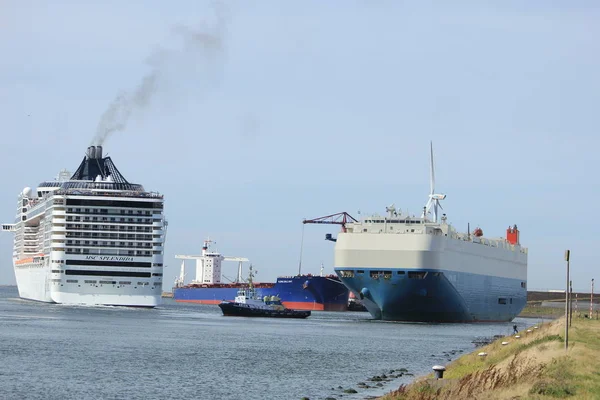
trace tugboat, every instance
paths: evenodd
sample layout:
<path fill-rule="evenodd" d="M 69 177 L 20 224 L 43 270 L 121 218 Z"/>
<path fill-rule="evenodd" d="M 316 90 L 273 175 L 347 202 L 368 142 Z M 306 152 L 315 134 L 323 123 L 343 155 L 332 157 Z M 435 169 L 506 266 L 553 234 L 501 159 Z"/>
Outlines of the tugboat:
<path fill-rule="evenodd" d="M 224 316 L 266 317 L 283 318 L 306 318 L 311 315 L 311 310 L 294 310 L 285 308 L 282 304 L 279 296 L 265 296 L 261 300 L 253 285 L 253 276 L 252 266 L 249 267 L 248 287 L 238 289 L 234 302 L 224 301 L 219 304 Z"/>

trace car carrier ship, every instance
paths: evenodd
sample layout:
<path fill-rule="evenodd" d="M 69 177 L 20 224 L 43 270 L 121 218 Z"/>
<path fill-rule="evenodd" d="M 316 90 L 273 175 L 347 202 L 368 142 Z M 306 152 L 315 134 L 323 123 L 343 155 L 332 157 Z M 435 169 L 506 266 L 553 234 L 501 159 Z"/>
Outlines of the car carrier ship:
<path fill-rule="evenodd" d="M 434 182 L 433 150 L 431 146 L 430 195 L 421 217 L 412 216 L 392 206 L 387 207 L 386 216 L 375 215 L 364 217 L 359 221 L 344 213 L 304 222 L 337 223 L 343 226 L 336 239 L 330 233 L 325 238 L 335 242 L 335 270 L 343 282 L 364 305 L 375 319 L 399 321 L 445 322 L 510 321 L 521 312 L 526 303 L 527 293 L 527 249 L 520 245 L 520 232 L 515 224 L 507 229 L 505 238 L 485 238 L 480 228 L 462 233 L 457 231 L 448 221 L 446 214 L 437 219 L 441 201 L 447 196 L 435 193 Z"/>
<path fill-rule="evenodd" d="M 173 298 L 178 302 L 183 302 L 205 304 L 219 304 L 223 301 L 233 301 L 240 289 L 246 284 L 242 276 L 242 264 L 250 260 L 240 257 L 228 257 L 210 249 L 212 241 L 208 238 L 204 243 L 201 255 L 177 255 L 176 258 L 182 259 L 180 275 L 176 280 L 173 290 Z M 348 310 L 349 292 L 337 275 L 323 275 L 321 266 L 321 275 L 306 274 L 294 276 L 279 276 L 275 282 L 254 282 L 255 289 L 259 291 L 261 296 L 278 296 L 286 308 L 300 310 L 327 311 L 344 311 Z M 222 261 L 233 261 L 238 262 L 238 271 L 236 279 L 228 283 L 222 281 Z M 190 283 L 185 284 L 185 260 L 194 260 L 196 264 L 195 277 Z"/>
<path fill-rule="evenodd" d="M 74 175 L 63 169 L 55 180 L 42 182 L 34 191 L 27 186 L 18 197 L 15 223 L 2 224 L 2 231 L 14 232 L 13 264 L 20 298 L 49 303 L 154 307 L 161 302 L 163 263 L 163 252 L 166 224 L 163 213 L 163 196 L 154 192 L 147 192 L 141 185 L 128 182 L 118 170 L 110 157 L 103 157 L 101 146 L 90 146 Z"/>

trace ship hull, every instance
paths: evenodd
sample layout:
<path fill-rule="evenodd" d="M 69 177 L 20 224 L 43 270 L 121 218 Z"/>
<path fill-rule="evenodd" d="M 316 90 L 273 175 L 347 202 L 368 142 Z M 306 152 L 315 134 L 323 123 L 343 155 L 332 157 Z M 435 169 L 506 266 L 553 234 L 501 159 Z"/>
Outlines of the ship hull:
<path fill-rule="evenodd" d="M 27 263 L 25 264 L 15 265 L 14 271 L 19 295 L 23 299 L 49 303 L 53 303 L 54 301 L 51 296 L 49 280 L 50 276 L 50 267 L 46 266 L 41 263 Z"/>
<path fill-rule="evenodd" d="M 65 291 L 56 291 L 52 293 L 52 297 L 53 301 L 60 304 L 77 305 L 92 305 L 115 306 L 137 307 L 146 308 L 152 308 L 160 305 L 162 299 L 160 295 L 151 295 L 153 294 L 141 295 L 133 294 L 123 288 L 111 285 L 104 290 L 99 291 L 94 287 L 95 290 L 79 287 L 75 290 L 71 292 Z"/>
<path fill-rule="evenodd" d="M 97 305 L 143 307 L 155 307 L 161 303 L 161 296 L 155 294 L 155 289 L 150 286 L 139 287 L 139 293 L 131 293 L 131 288 L 120 285 L 109 285 L 73 284 L 53 281 L 50 267 L 42 264 L 23 264 L 15 267 L 15 275 L 20 298 L 34 301 L 72 305 Z"/>
<path fill-rule="evenodd" d="M 336 272 L 343 282 L 365 306 L 373 318 L 394 321 L 427 322 L 477 322 L 510 321 L 521 312 L 526 303 L 526 255 L 517 248 L 501 248 L 443 237 L 430 235 L 372 234 L 347 234 L 341 233 L 336 244 Z"/>
<path fill-rule="evenodd" d="M 293 310 L 289 309 L 279 310 L 260 308 L 249 307 L 247 304 L 241 304 L 233 302 L 223 302 L 219 304 L 224 316 L 260 317 L 279 318 L 295 318 L 304 319 L 311 315 L 311 310 Z"/>
<path fill-rule="evenodd" d="M 416 322 L 483 322 L 510 321 L 522 310 L 526 302 L 526 290 L 520 290 L 520 281 L 508 279 L 447 271 L 419 269 L 411 271 L 417 274 L 426 274 L 423 279 L 409 279 L 406 274 L 393 275 L 388 279 L 383 278 L 372 279 L 369 273 L 373 269 L 364 269 L 366 274 L 352 278 L 342 278 L 343 282 L 354 292 L 375 319 Z M 447 276 L 454 276 L 461 283 L 455 287 Z"/>
<path fill-rule="evenodd" d="M 266 284 L 262 287 L 258 286 L 257 289 L 262 297 L 275 295 L 279 297 L 286 308 L 298 310 L 327 311 L 347 311 L 349 291 L 339 280 L 327 277 L 302 275 L 293 277 L 280 277 L 275 284 Z M 205 287 L 190 286 L 173 289 L 173 297 L 178 303 L 219 304 L 223 301 L 233 301 L 239 288 L 234 286 L 230 287 L 204 285 Z"/>

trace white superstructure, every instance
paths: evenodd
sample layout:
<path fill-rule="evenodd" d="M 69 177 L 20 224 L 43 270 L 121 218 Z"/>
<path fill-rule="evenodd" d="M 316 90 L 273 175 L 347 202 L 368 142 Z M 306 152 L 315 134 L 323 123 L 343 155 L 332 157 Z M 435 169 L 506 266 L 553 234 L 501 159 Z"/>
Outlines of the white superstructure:
<path fill-rule="evenodd" d="M 527 249 L 521 247 L 516 226 L 507 228 L 507 238 L 484 238 L 481 228 L 476 228 L 473 232 L 459 233 L 448 221 L 445 213 L 438 222 L 438 213 L 441 208 L 440 200 L 445 200 L 446 194 L 435 194 L 435 183 L 433 149 L 431 143 L 430 150 L 430 194 L 420 218 L 404 213 L 393 205 L 386 207 L 387 216 L 375 215 L 345 224 L 343 232 L 339 234 L 336 244 L 335 263 L 337 267 L 367 265 L 378 268 L 396 268 L 400 265 L 408 265 L 413 269 L 431 268 L 527 280 Z"/>
<path fill-rule="evenodd" d="M 18 195 L 17 214 L 14 224 L 2 224 L 2 230 L 14 233 L 13 265 L 20 297 L 31 300 L 69 304 L 138 306 L 153 307 L 161 302 L 164 245 L 166 224 L 163 212 L 163 195 L 145 191 L 141 185 L 129 183 L 116 168 L 110 157 L 102 157 L 102 146 L 91 146 L 79 167 L 73 175 L 63 170 L 54 181 L 42 182 L 35 191 L 27 187 Z"/>
<path fill-rule="evenodd" d="M 448 223 L 445 214 L 438 223 L 426 219 L 399 214 L 388 216 L 373 216 L 364 218 L 360 221 L 347 224 L 345 231 L 338 234 L 335 250 L 335 264 L 338 268 L 367 266 L 384 270 L 402 268 L 408 270 L 431 269 L 518 279 L 525 282 L 527 278 L 527 249 L 522 247 L 516 238 L 485 238 L 479 235 L 479 229 L 472 233 L 461 233 Z M 508 232 L 518 232 L 517 227 L 509 227 Z"/>
<path fill-rule="evenodd" d="M 222 275 L 222 261 L 234 261 L 238 262 L 238 269 L 237 276 L 234 282 L 239 283 L 244 282 L 242 275 L 242 268 L 243 262 L 248 262 L 249 260 L 243 257 L 237 257 L 223 256 L 218 252 L 210 250 L 210 245 L 215 242 L 207 238 L 203 245 L 201 255 L 176 255 L 175 258 L 183 260 L 181 266 L 180 275 L 175 281 L 175 287 L 180 287 L 184 286 L 185 275 L 185 260 L 196 260 L 195 278 L 191 282 L 191 284 L 198 285 L 204 284 L 211 285 L 222 283 L 221 279 Z"/>

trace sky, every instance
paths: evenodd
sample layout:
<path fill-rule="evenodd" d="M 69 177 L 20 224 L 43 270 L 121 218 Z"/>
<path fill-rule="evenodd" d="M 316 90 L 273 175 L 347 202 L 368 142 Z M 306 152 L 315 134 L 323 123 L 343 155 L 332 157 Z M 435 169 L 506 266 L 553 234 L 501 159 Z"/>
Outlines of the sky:
<path fill-rule="evenodd" d="M 389 204 L 418 215 L 429 194 L 429 142 L 434 142 L 437 192 L 448 194 L 442 204 L 450 222 L 460 231 L 478 226 L 490 237 L 504 236 L 508 225 L 518 224 L 522 244 L 529 249 L 528 282 L 529 289 L 561 289 L 565 280 L 564 249 L 571 249 L 571 274 L 574 290 L 585 291 L 598 272 L 594 209 L 600 190 L 598 171 L 600 80 L 600 4 L 590 1 L 350 1 L 255 2 L 157 1 L 54 1 L 0 0 L 0 109 L 3 189 L 0 194 L 0 221 L 13 222 L 18 194 L 24 188 L 55 177 L 62 167 L 74 171 L 103 124 L 103 117 L 119 95 L 135 99 L 144 91 L 144 101 L 128 102 L 128 111 L 115 122 L 120 128 L 104 140 L 104 149 L 128 180 L 165 195 L 165 212 L 169 223 L 165 253 L 164 289 L 169 289 L 180 269 L 175 254 L 198 254 L 204 239 L 210 236 L 224 255 L 250 258 L 261 282 L 297 273 L 302 253 L 302 272 L 333 272 L 333 243 L 324 240 L 325 233 L 337 234 L 339 226 L 302 225 L 302 220 L 347 210 L 353 216 L 384 212 Z M 0 234 L 0 284 L 15 284 L 12 266 L 12 234 Z M 223 274 L 235 278 L 236 263 L 226 263 Z M 150 92 L 144 89 L 148 77 L 153 78 Z M 189 263 L 188 279 L 194 274 Z"/>

